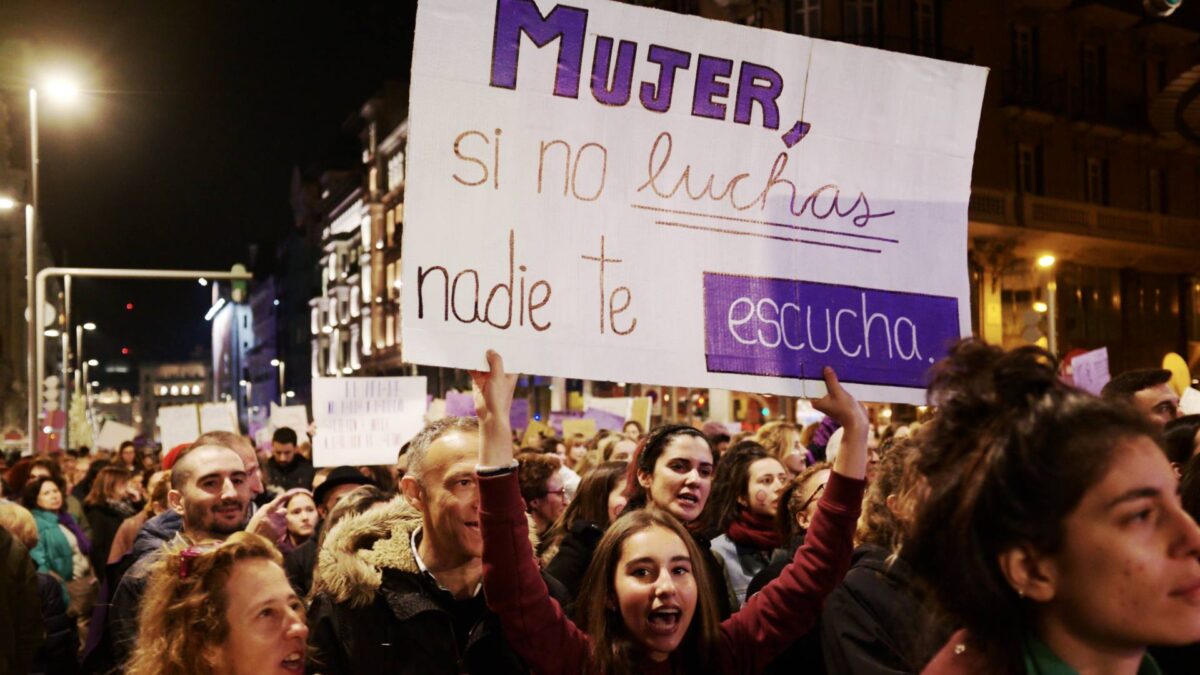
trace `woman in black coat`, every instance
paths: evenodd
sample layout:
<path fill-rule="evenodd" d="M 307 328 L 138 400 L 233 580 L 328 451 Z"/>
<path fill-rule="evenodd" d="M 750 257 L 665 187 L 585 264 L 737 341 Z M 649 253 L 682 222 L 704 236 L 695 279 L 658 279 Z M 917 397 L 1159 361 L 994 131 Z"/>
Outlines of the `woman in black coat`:
<path fill-rule="evenodd" d="M 133 478 L 132 473 L 125 469 L 111 466 L 103 469 L 96 475 L 91 488 L 84 501 L 84 511 L 92 532 L 92 546 L 89 556 L 94 570 L 98 578 L 104 579 L 109 555 L 113 542 L 122 522 L 127 518 L 137 513 L 138 506 L 132 502 L 128 489 L 129 483 Z"/>

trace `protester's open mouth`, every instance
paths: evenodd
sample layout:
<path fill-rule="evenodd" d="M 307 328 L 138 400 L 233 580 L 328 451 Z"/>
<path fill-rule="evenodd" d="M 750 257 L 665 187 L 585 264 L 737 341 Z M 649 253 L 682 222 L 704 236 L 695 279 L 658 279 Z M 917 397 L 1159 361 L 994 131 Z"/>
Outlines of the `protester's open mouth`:
<path fill-rule="evenodd" d="M 477 530 L 479 529 L 480 525 L 479 521 L 464 521 L 464 525 L 469 528 Z"/>
<path fill-rule="evenodd" d="M 679 625 L 681 617 L 681 612 L 678 608 L 664 607 L 650 612 L 648 616 L 647 623 L 651 632 L 657 635 L 664 636 L 669 636 L 675 633 Z"/>
<path fill-rule="evenodd" d="M 678 493 L 676 500 L 688 505 L 699 505 L 699 498 L 697 495 L 690 493 Z"/>
<path fill-rule="evenodd" d="M 288 671 L 297 672 L 303 672 L 304 666 L 303 654 L 300 652 L 294 652 L 288 655 L 281 663 L 282 667 Z"/>

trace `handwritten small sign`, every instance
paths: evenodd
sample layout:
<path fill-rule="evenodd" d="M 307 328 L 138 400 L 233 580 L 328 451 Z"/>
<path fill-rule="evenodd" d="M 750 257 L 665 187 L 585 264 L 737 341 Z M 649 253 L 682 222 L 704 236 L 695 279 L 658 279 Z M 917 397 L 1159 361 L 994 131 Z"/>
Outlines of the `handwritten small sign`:
<path fill-rule="evenodd" d="M 1103 387 L 1110 379 L 1109 361 L 1107 348 L 1104 347 L 1075 356 L 1071 361 L 1072 376 L 1075 386 L 1094 395 L 1099 395 Z"/>
<path fill-rule="evenodd" d="M 923 403 L 926 370 L 970 325 L 966 210 L 986 69 L 598 0 L 423 0 L 418 7 L 411 86 L 402 331 L 408 361 L 480 370 L 488 347 L 500 350 L 510 371 L 813 397 L 822 395 L 821 366 L 834 365 L 862 399 Z"/>
<path fill-rule="evenodd" d="M 313 439 L 314 465 L 318 467 L 348 465 L 390 465 L 395 463 L 400 448 L 423 428 L 427 402 L 425 377 L 395 377 L 361 378 L 345 377 L 340 378 L 316 378 L 313 382 L 313 411 L 317 429 Z"/>

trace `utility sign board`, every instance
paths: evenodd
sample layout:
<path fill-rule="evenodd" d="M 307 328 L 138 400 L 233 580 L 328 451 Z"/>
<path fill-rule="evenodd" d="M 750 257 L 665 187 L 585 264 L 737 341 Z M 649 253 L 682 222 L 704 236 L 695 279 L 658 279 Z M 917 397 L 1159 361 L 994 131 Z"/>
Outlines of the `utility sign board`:
<path fill-rule="evenodd" d="M 411 87 L 402 298 L 402 339 L 406 361 L 480 370 L 486 347 L 498 349 L 513 372 L 807 396 L 822 395 L 821 367 L 832 364 L 861 399 L 922 402 L 927 368 L 970 328 L 966 207 L 986 69 L 597 0 L 422 0 L 418 9 Z"/>

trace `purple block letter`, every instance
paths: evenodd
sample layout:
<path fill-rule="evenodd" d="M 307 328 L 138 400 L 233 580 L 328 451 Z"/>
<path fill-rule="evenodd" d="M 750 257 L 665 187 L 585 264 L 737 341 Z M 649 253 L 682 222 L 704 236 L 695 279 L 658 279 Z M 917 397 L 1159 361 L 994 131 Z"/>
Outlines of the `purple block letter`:
<path fill-rule="evenodd" d="M 552 41 L 561 38 L 558 55 L 554 92 L 556 96 L 578 98 L 583 45 L 588 15 L 587 10 L 563 5 L 557 6 L 543 17 L 533 0 L 497 0 L 490 86 L 501 88 L 515 89 L 517 85 L 518 56 L 522 32 L 540 49 Z"/>

